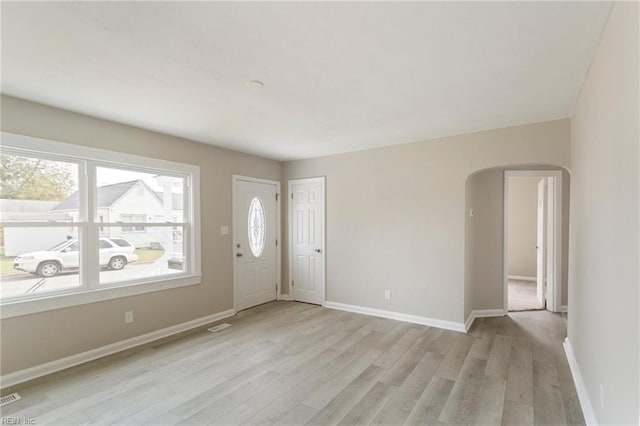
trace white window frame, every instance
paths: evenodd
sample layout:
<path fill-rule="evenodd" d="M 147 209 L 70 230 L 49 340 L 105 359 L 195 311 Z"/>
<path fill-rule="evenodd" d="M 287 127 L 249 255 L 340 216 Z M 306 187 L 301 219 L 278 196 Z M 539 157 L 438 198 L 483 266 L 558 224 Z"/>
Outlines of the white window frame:
<path fill-rule="evenodd" d="M 87 147 L 20 135 L 1 131 L 0 153 L 29 156 L 57 161 L 79 164 L 79 221 L 71 224 L 78 227 L 80 239 L 80 260 L 79 287 L 5 299 L 0 302 L 0 318 L 7 318 L 39 312 L 186 286 L 201 283 L 200 209 L 199 166 Z M 185 271 L 181 273 L 99 285 L 98 243 L 100 236 L 99 228 L 108 224 L 99 222 L 96 200 L 96 167 L 108 167 L 143 172 L 161 173 L 168 176 L 184 177 L 184 223 L 133 223 L 128 226 L 180 226 L 188 240 L 185 246 Z M 70 227 L 70 222 L 0 222 L 2 227 Z"/>

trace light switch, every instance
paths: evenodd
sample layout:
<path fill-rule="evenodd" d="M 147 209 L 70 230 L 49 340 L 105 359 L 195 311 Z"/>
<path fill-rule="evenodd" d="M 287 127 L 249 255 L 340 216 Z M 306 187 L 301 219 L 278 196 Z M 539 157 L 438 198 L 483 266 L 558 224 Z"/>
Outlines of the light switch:
<path fill-rule="evenodd" d="M 220 227 L 220 234 L 223 235 L 227 235 L 229 234 L 229 230 L 228 226 L 224 225 Z"/>

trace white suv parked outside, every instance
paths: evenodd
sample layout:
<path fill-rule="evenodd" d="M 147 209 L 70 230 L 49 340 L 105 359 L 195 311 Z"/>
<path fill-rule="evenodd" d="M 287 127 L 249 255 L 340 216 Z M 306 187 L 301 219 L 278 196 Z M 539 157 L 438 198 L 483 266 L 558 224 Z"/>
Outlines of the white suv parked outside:
<path fill-rule="evenodd" d="M 69 239 L 47 250 L 27 253 L 17 256 L 14 260 L 13 268 L 44 277 L 53 277 L 64 271 L 77 270 L 79 266 L 79 245 L 77 239 Z M 138 257 L 135 253 L 135 248 L 129 241 L 119 238 L 99 238 L 99 252 L 100 266 L 115 270 L 123 269 L 129 263 L 137 261 Z"/>

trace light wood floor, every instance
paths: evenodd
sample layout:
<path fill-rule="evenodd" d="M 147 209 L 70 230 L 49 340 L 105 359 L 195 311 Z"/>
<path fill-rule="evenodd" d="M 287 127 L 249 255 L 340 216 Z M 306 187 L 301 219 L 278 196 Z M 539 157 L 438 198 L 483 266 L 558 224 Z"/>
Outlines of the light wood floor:
<path fill-rule="evenodd" d="M 233 326 L 215 334 L 203 331 L 154 347 L 88 364 L 19 390 L 23 399 L 2 408 L 2 415 L 34 418 L 37 425 L 48 424 L 287 424 L 291 425 L 364 424 L 394 425 L 440 424 L 463 425 L 467 424 L 544 425 L 584 424 L 576 393 L 561 345 L 565 332 L 565 317 L 544 311 L 515 313 L 507 317 L 478 319 L 468 334 L 326 309 L 321 307 L 293 302 L 275 302 L 243 312 L 229 321 Z"/>

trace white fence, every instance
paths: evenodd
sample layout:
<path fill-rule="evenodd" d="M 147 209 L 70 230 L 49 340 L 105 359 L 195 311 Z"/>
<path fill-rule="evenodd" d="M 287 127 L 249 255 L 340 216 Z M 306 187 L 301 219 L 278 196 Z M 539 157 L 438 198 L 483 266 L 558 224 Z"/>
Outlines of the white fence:
<path fill-rule="evenodd" d="M 44 228 L 6 227 L 4 229 L 4 255 L 11 257 L 34 251 L 46 250 L 63 241 L 70 237 L 77 238 L 77 231 L 74 229 L 73 231 L 66 227 Z"/>

